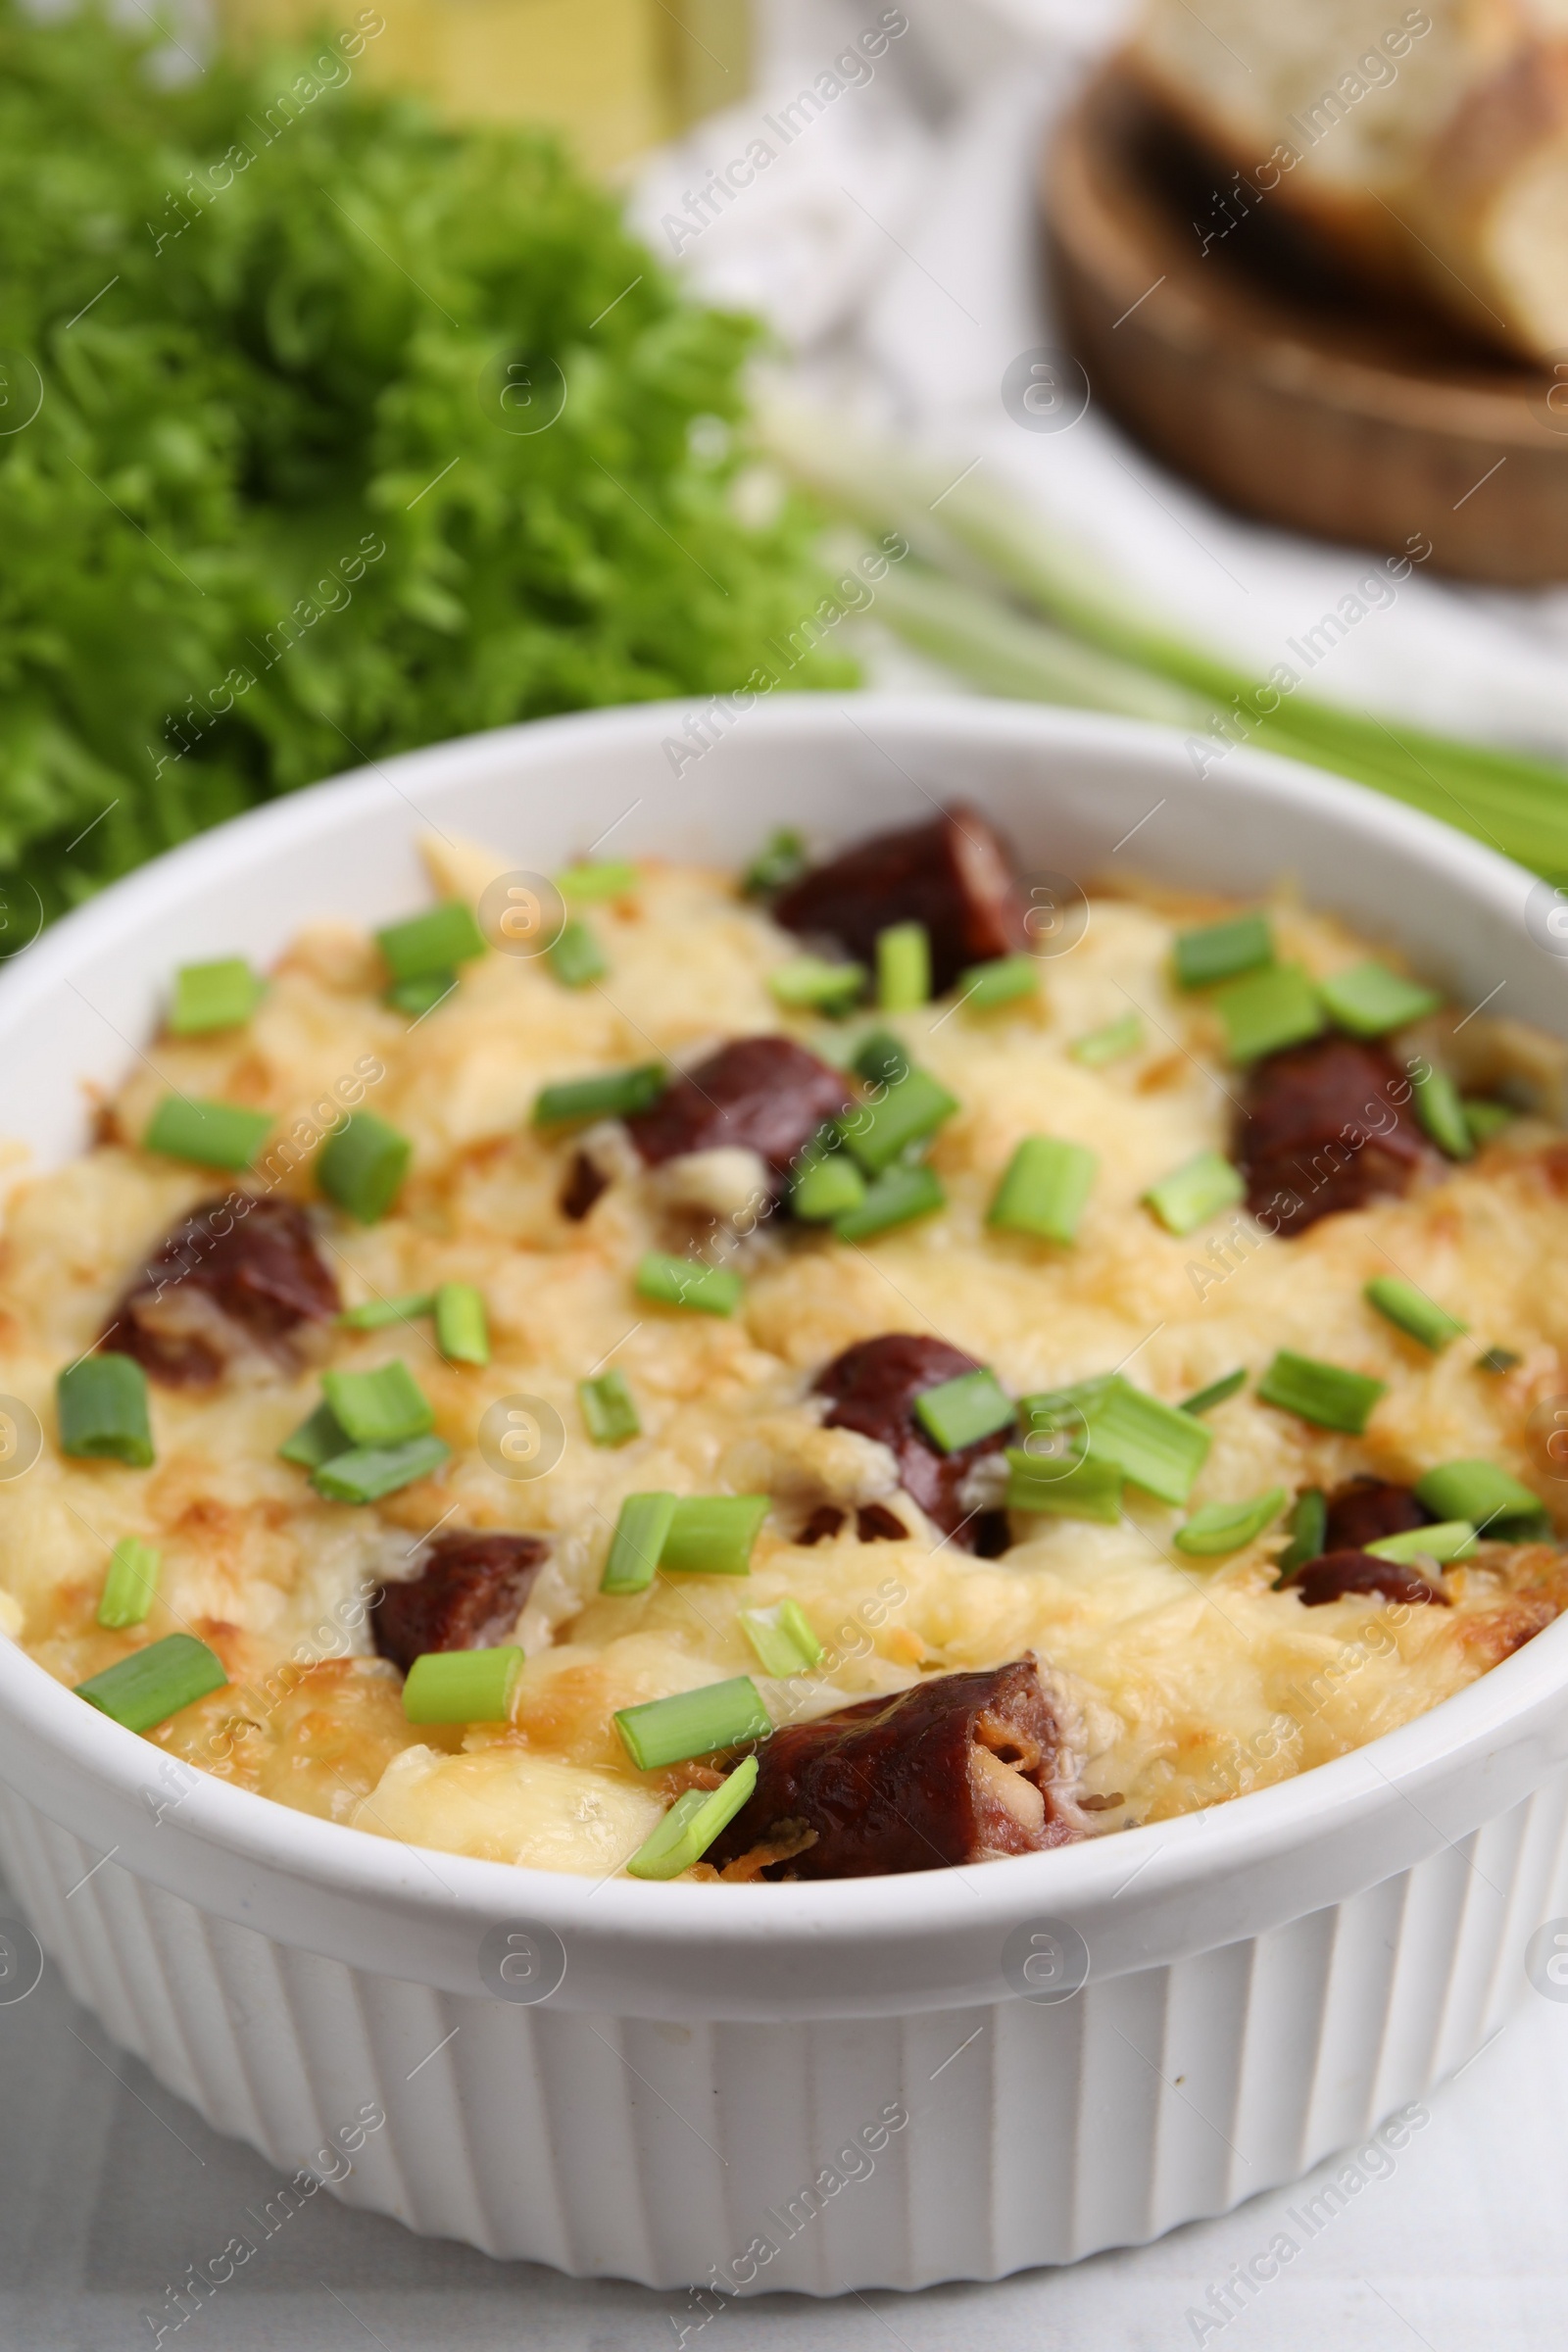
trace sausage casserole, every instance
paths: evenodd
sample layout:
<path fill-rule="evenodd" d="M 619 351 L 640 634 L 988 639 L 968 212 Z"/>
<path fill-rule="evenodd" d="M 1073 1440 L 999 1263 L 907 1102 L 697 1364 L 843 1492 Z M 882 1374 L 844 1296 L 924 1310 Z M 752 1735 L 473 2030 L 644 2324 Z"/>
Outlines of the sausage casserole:
<path fill-rule="evenodd" d="M 374 936 L 316 926 L 261 980 L 237 958 L 178 972 L 165 1028 L 98 1116 L 95 1148 L 45 1178 L 14 1177 L 0 1257 L 0 1391 L 18 1441 L 0 1513 L 0 1625 L 53 1675 L 162 1750 L 172 1789 L 188 1767 L 369 1833 L 490 1859 L 596 1875 L 782 1880 L 903 1873 L 1027 1853 L 1211 1805 L 1345 1753 L 1442 1701 L 1532 1639 L 1568 1597 L 1553 1523 L 1568 1315 L 1568 1160 L 1556 1042 L 1443 998 L 1286 892 L 1255 909 L 1120 883 L 1086 900 L 1067 928 L 986 820 L 964 806 L 817 858 L 777 835 L 746 878 L 659 860 L 580 866 L 547 884 L 444 839 L 427 851 L 437 903 Z"/>

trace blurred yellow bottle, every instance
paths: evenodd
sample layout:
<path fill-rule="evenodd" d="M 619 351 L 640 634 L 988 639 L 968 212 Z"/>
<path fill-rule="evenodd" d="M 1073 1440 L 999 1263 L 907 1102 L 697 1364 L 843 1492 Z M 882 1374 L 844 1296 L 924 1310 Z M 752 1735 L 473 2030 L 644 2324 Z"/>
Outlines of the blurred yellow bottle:
<path fill-rule="evenodd" d="M 368 41 L 353 70 L 374 84 L 417 90 L 454 121 L 546 122 L 565 132 L 588 167 L 603 172 L 745 95 L 750 81 L 749 0 L 374 0 L 373 13 L 386 27 Z M 317 30 L 368 24 L 369 14 L 344 0 L 218 0 L 228 37 L 246 50 Z"/>

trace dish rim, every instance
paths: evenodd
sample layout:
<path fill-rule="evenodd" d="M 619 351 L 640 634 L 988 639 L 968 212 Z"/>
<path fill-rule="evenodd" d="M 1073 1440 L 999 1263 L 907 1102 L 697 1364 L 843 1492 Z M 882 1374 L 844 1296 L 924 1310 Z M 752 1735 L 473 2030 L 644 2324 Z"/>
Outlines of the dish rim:
<path fill-rule="evenodd" d="M 1452 1817 L 1455 1771 L 1494 1755 L 1499 1742 L 1533 1745 L 1540 1779 L 1568 1744 L 1550 1726 L 1568 1680 L 1568 1619 L 1560 1619 L 1466 1689 L 1349 1754 L 1200 1811 L 1004 1863 L 885 1878 L 767 1885 L 680 1885 L 584 1877 L 407 1845 L 298 1811 L 202 1773 L 179 1806 L 180 1836 L 260 1871 L 396 1909 L 478 1920 L 527 1915 L 563 1931 L 736 1947 L 798 1939 L 889 1943 L 941 1927 L 960 1884 L 974 1900 L 966 1928 L 999 1930 L 1021 1917 L 1097 1915 L 1158 1854 L 1161 1900 L 1219 1886 L 1234 1874 L 1332 1838 L 1352 1822 L 1369 1835 L 1424 1790 Z M 389 782 L 439 795 L 516 750 L 540 769 L 559 741 L 646 744 L 687 707 L 666 702 L 541 720 L 409 753 L 270 803 L 167 853 L 62 919 L 0 978 L 0 1039 L 68 979 L 86 949 L 95 954 L 215 884 L 236 882 L 253 846 L 308 848 L 378 804 Z M 1041 706 L 890 694 L 776 697 L 748 715 L 747 733 L 805 742 L 832 725 L 846 698 L 863 714 L 1070 756 L 1074 747 L 1130 754 L 1167 784 L 1191 772 L 1183 736 L 1173 730 Z M 1220 785 L 1252 800 L 1261 796 L 1349 836 L 1378 837 L 1516 924 L 1533 878 L 1506 858 L 1419 812 L 1298 763 L 1239 747 L 1226 756 Z M 21 1736 L 124 1804 L 138 1805 L 164 1752 L 85 1706 L 11 1641 L 0 1641 L 0 1706 Z M 165 1874 L 144 1858 L 129 1865 L 158 1880 Z"/>

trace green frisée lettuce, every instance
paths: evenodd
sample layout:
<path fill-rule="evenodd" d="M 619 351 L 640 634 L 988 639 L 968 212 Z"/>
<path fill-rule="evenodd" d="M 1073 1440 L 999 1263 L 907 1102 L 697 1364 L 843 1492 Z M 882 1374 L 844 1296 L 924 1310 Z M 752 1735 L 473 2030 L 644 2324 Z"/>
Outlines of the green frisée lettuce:
<path fill-rule="evenodd" d="M 549 137 L 522 129 L 443 127 L 415 101 L 368 91 L 365 51 L 384 27 L 376 10 L 343 11 L 343 28 L 249 70 L 218 55 L 176 88 L 149 68 L 155 11 L 36 15 L 0 0 L 0 871 L 8 950 L 42 920 L 161 849 L 264 798 L 411 746 L 576 708 L 740 689 L 759 667 L 801 687 L 850 682 L 855 671 L 810 620 L 823 594 L 804 507 L 750 498 L 741 370 L 760 336 L 754 323 L 692 304 Z"/>

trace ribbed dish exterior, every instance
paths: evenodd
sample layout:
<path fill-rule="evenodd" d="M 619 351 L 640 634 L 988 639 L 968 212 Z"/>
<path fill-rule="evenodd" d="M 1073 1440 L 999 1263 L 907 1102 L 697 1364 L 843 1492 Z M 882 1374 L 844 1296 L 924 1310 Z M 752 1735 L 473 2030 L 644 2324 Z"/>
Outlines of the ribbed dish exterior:
<path fill-rule="evenodd" d="M 359 1971 L 213 1916 L 96 1854 L 10 1789 L 0 1789 L 0 1865 L 75 1997 L 215 2128 L 249 2141 L 284 2172 L 340 2170 L 329 2150 L 366 2111 L 384 2113 L 333 2192 L 417 2230 L 584 2276 L 618 2276 L 659 2287 L 816 2293 L 990 2278 L 1145 2240 L 1296 2178 L 1465 2063 L 1526 1995 L 1524 1944 L 1539 1922 L 1568 1908 L 1568 1773 L 1559 1771 L 1529 1799 L 1402 1874 L 1257 1936 L 1087 1985 L 1059 2006 L 1026 2001 L 873 2019 L 687 2025 L 511 2005 Z"/>

